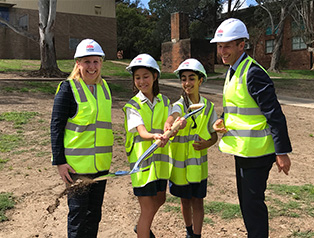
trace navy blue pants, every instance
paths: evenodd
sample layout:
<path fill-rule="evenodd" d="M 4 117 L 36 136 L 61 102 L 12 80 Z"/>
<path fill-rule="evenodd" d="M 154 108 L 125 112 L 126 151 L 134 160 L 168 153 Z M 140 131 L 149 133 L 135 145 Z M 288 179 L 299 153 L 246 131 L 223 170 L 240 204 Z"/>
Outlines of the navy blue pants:
<path fill-rule="evenodd" d="M 265 192 L 270 171 L 275 160 L 275 154 L 256 159 L 248 159 L 240 158 L 235 155 L 235 160 L 237 187 L 239 202 L 243 218 L 248 234 L 247 238 L 268 238 L 269 234 L 268 211 L 267 207 L 265 203 Z M 246 164 L 246 159 L 249 162 Z"/>
<path fill-rule="evenodd" d="M 102 211 L 102 207 L 104 196 L 105 189 L 106 185 L 106 180 L 92 184 L 86 191 L 80 193 L 68 194 L 68 205 L 69 209 L 68 218 L 68 238 L 96 238 L 98 231 L 99 223 L 101 219 Z"/>

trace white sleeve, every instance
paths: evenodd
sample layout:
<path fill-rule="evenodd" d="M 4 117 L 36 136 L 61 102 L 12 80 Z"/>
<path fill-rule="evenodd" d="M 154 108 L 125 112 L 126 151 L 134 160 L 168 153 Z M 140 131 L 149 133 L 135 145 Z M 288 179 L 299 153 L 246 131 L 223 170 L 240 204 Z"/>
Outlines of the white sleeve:
<path fill-rule="evenodd" d="M 126 108 L 127 125 L 128 129 L 129 132 L 133 133 L 137 132 L 137 130 L 136 128 L 140 125 L 144 125 L 144 122 L 139 112 L 134 109 L 128 108 Z"/>
<path fill-rule="evenodd" d="M 209 120 L 208 127 L 208 131 L 211 133 L 215 132 L 214 128 L 213 130 L 213 125 L 217 119 L 218 119 L 217 114 L 214 108 L 213 109 Z"/>
<path fill-rule="evenodd" d="M 171 112 L 172 115 L 174 113 L 177 112 L 181 115 L 179 116 L 182 116 L 182 112 L 181 108 L 178 104 L 174 104 L 176 105 L 173 105 Z"/>

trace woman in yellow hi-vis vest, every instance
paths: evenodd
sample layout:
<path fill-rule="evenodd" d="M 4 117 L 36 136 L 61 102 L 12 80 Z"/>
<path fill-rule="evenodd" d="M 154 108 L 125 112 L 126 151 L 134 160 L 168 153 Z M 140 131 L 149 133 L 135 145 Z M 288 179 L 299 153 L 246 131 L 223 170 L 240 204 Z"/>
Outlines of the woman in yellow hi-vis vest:
<path fill-rule="evenodd" d="M 173 166 L 169 184 L 171 194 L 181 198 L 181 209 L 186 227 L 187 238 L 196 237 L 201 237 L 201 233 L 204 215 L 203 199 L 206 195 L 207 187 L 208 168 L 207 157 L 207 148 L 215 144 L 217 140 L 217 136 L 215 130 L 211 127 L 217 118 L 213 103 L 203 97 L 199 93 L 199 87 L 207 78 L 206 72 L 202 64 L 196 59 L 190 58 L 181 63 L 175 73 L 179 76 L 182 86 L 183 92 L 181 97 L 173 106 L 172 112 L 165 125 L 164 130 L 169 130 L 178 116 L 183 116 L 187 113 L 187 108 L 192 104 L 201 103 L 205 103 L 205 108 L 200 112 L 187 121 L 186 127 L 178 132 L 171 142 L 169 155 L 173 162 Z"/>
<path fill-rule="evenodd" d="M 101 78 L 101 66 L 105 55 L 100 45 L 95 41 L 91 39 L 85 39 L 77 46 L 74 58 L 76 62 L 74 69 L 68 79 L 59 84 L 55 97 L 51 121 L 52 164 L 57 166 L 61 179 L 67 184 L 72 184 L 79 175 L 90 176 L 88 177 L 93 178 L 107 174 L 111 165 L 113 138 L 111 119 L 111 94 L 106 81 Z M 92 238 L 97 237 L 99 223 L 101 219 L 101 211 L 106 185 L 106 180 L 92 184 L 88 189 L 74 193 L 68 194 L 68 205 L 69 209 L 68 218 L 68 238 L 81 237 L 88 237 Z"/>
<path fill-rule="evenodd" d="M 135 173 L 131 175 L 133 190 L 139 201 L 141 212 L 137 225 L 134 230 L 140 238 L 155 237 L 150 228 L 154 217 L 160 206 L 165 202 L 167 182 L 170 176 L 171 168 L 168 152 L 167 137 L 163 135 L 163 127 L 165 122 L 169 115 L 170 108 L 170 102 L 167 97 L 159 93 L 158 79 L 160 74 L 160 70 L 156 61 L 149 54 L 140 54 L 132 60 L 130 64 L 126 69 L 132 74 L 133 80 L 133 88 L 136 95 L 124 106 L 125 118 L 126 141 L 125 146 L 131 170 L 139 158 L 152 144 L 154 140 L 161 139 L 161 146 L 149 157 L 143 161 L 140 172 Z"/>

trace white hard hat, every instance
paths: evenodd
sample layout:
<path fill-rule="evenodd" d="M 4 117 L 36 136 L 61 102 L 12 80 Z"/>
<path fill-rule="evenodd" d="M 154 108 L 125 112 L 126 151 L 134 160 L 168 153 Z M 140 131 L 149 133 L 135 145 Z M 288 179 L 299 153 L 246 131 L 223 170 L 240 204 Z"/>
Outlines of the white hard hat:
<path fill-rule="evenodd" d="M 104 57 L 105 55 L 101 47 L 97 42 L 92 39 L 83 39 L 78 45 L 75 52 L 74 59 L 83 57 L 88 56 L 97 56 Z"/>
<path fill-rule="evenodd" d="M 182 62 L 179 66 L 174 72 L 177 76 L 179 76 L 179 72 L 183 70 L 185 71 L 187 70 L 196 71 L 203 74 L 204 76 L 203 82 L 204 81 L 205 83 L 207 76 L 206 71 L 201 63 L 197 60 L 193 58 L 189 58 Z"/>
<path fill-rule="evenodd" d="M 244 38 L 249 39 L 249 35 L 247 29 L 245 25 L 241 20 L 233 18 L 229 18 L 222 22 L 215 32 L 215 36 L 214 37 L 210 42 L 210 43 L 223 42 L 228 42 L 242 38 Z"/>
<path fill-rule="evenodd" d="M 134 58 L 126 68 L 126 70 L 130 72 L 131 74 L 133 73 L 132 70 L 133 67 L 145 67 L 152 68 L 158 71 L 159 76 L 160 74 L 160 70 L 158 65 L 156 61 L 153 57 L 148 54 L 143 53 L 145 54 L 140 54 Z"/>

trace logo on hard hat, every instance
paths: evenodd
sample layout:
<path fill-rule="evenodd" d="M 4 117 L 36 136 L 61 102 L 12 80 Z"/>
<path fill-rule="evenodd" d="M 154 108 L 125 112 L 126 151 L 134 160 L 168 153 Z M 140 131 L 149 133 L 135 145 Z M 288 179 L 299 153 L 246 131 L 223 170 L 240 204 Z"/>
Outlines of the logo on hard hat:
<path fill-rule="evenodd" d="M 217 32 L 217 37 L 221 37 L 223 34 L 223 30 L 221 29 L 220 28 Z"/>
<path fill-rule="evenodd" d="M 189 62 L 184 62 L 183 65 L 184 66 L 188 67 L 189 66 Z"/>
<path fill-rule="evenodd" d="M 142 62 L 142 58 L 136 58 L 135 61 L 139 63 L 141 63 Z"/>
<path fill-rule="evenodd" d="M 87 45 L 86 47 L 86 51 L 92 52 L 93 50 L 94 52 L 94 46 L 92 45 Z"/>

